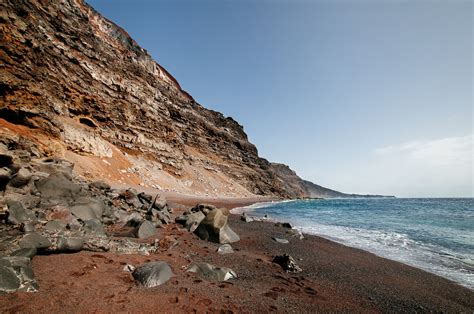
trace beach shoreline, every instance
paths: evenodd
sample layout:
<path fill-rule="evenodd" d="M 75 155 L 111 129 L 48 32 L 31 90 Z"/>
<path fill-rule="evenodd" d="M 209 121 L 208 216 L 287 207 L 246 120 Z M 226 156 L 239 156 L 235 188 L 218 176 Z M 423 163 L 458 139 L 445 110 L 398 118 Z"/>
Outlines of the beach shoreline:
<path fill-rule="evenodd" d="M 17 292 L 0 297 L 0 312 L 45 312 L 82 312 L 86 311 L 113 312 L 217 312 L 222 310 L 236 312 L 283 312 L 346 311 L 369 312 L 430 312 L 434 311 L 457 312 L 471 312 L 474 308 L 474 292 L 451 281 L 416 268 L 390 260 L 313 235 L 306 235 L 302 241 L 288 229 L 271 222 L 243 222 L 238 215 L 230 214 L 229 221 L 230 227 L 240 235 L 241 241 L 232 244 L 235 253 L 222 256 L 216 252 L 219 244 L 207 242 L 173 224 L 168 225 L 158 230 L 157 234 L 145 241 L 151 243 L 157 240 L 177 241 L 177 245 L 168 247 L 164 245 L 157 253 L 149 256 L 86 252 L 36 256 L 32 263 L 40 288 L 36 293 Z M 160 259 L 169 263 L 175 275 L 168 283 L 158 287 L 147 289 L 136 285 L 131 275 L 122 269 L 127 264 L 135 265 Z M 239 277 L 223 283 L 207 281 L 185 271 L 186 267 L 193 262 L 205 262 L 233 269 Z M 203 201 L 230 209 L 248 204 L 255 204 L 255 200 L 204 199 L 176 198 L 169 201 L 177 214 L 189 206 L 190 202 Z M 297 273 L 287 273 L 278 265 L 272 262 L 273 256 L 290 254 L 304 271 Z M 288 245 L 274 242 L 273 237 L 289 239 Z"/>

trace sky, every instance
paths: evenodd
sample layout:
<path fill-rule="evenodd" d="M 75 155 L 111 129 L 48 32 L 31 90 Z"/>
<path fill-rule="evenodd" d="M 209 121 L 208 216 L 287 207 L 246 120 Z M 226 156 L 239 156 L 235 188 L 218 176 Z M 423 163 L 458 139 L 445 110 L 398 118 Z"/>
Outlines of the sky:
<path fill-rule="evenodd" d="M 87 0 L 95 9 L 123 28 L 202 105 L 232 117 L 244 126 L 251 142 L 257 146 L 260 155 L 268 160 L 287 164 L 302 177 L 324 186 L 344 192 L 395 195 L 401 197 L 474 197 L 473 148 L 474 144 L 473 111 L 473 3 L 469 1 L 335 0 L 240 0 L 129 0 Z"/>

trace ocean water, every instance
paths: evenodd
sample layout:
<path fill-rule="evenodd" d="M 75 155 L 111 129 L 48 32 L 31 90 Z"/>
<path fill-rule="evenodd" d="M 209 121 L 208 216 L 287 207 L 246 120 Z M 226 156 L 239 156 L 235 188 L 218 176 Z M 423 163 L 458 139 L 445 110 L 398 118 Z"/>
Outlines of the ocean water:
<path fill-rule="evenodd" d="M 452 280 L 474 291 L 474 198 L 456 199 L 452 198 L 440 199 L 405 199 L 401 198 L 385 199 L 368 199 L 347 199 L 303 200 L 256 204 L 236 211 L 247 211 L 250 216 L 267 216 L 276 221 L 287 221 L 305 233 L 318 235 L 343 244 L 365 250 L 380 256 L 410 265 Z"/>

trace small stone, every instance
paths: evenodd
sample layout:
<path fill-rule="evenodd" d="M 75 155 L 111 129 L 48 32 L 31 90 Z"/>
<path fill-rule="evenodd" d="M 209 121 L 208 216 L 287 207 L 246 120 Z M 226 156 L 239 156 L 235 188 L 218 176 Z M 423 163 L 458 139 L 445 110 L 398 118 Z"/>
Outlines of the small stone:
<path fill-rule="evenodd" d="M 210 280 L 221 281 L 226 281 L 233 278 L 237 278 L 236 273 L 231 269 L 224 267 L 219 267 L 206 263 L 196 263 L 188 268 L 187 271 L 197 273 L 202 277 Z"/>
<path fill-rule="evenodd" d="M 250 222 L 254 221 L 254 219 L 246 214 L 247 213 L 243 213 L 240 218 L 242 221 L 246 222 Z"/>
<path fill-rule="evenodd" d="M 123 267 L 123 271 L 133 273 L 134 269 L 135 271 L 135 266 L 128 264 L 127 264 Z"/>
<path fill-rule="evenodd" d="M 20 249 L 15 251 L 10 255 L 13 256 L 18 256 L 32 258 L 37 254 L 37 249 L 35 248 L 22 248 Z"/>
<path fill-rule="evenodd" d="M 221 255 L 234 253 L 234 251 L 231 245 L 229 244 L 225 244 L 221 246 L 220 246 L 217 251 Z"/>
<path fill-rule="evenodd" d="M 273 262 L 279 265 L 287 272 L 301 272 L 302 270 L 296 263 L 294 259 L 289 255 L 288 254 L 284 254 L 284 255 L 274 257 Z"/>
<path fill-rule="evenodd" d="M 273 240 L 281 244 L 287 244 L 290 242 L 287 239 L 272 237 Z"/>
<path fill-rule="evenodd" d="M 282 222 L 284 223 L 278 222 L 280 223 L 276 223 L 275 225 L 280 227 L 292 229 L 292 225 L 291 224 L 287 222 Z"/>

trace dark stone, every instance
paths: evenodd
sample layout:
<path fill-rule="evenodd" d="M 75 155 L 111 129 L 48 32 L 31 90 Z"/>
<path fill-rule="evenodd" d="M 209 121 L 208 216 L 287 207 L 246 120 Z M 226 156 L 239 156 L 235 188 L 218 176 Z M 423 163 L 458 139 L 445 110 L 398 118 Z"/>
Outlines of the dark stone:
<path fill-rule="evenodd" d="M 273 262 L 279 265 L 287 272 L 301 272 L 302 270 L 296 263 L 294 259 L 289 255 L 288 254 L 284 254 L 284 255 L 274 257 Z"/>
<path fill-rule="evenodd" d="M 292 225 L 290 223 L 286 222 L 280 223 L 281 222 L 275 224 L 275 225 L 280 227 L 292 229 Z"/>
<path fill-rule="evenodd" d="M 254 221 L 254 219 L 246 214 L 247 213 L 243 213 L 240 218 L 242 221 L 246 222 L 250 222 Z"/>
<path fill-rule="evenodd" d="M 38 233 L 34 232 L 33 232 L 24 236 L 20 241 L 20 247 L 25 248 L 35 248 L 39 250 L 43 250 L 48 248 L 51 246 L 51 242 L 45 237 Z"/>
<path fill-rule="evenodd" d="M 19 188 L 25 185 L 30 181 L 32 176 L 31 172 L 27 169 L 25 168 L 21 168 L 10 181 L 9 184 L 11 186 Z"/>
<path fill-rule="evenodd" d="M 89 187 L 94 188 L 98 190 L 103 190 L 107 191 L 111 189 L 111 186 L 107 183 L 103 181 L 95 181 L 91 183 L 90 182 Z"/>
<path fill-rule="evenodd" d="M 36 188 L 41 194 L 43 200 L 67 200 L 76 198 L 81 191 L 81 187 L 77 184 L 73 183 L 65 174 L 61 173 L 53 173 L 49 177 L 43 178 L 36 182 Z"/>
<path fill-rule="evenodd" d="M 137 195 L 138 197 L 142 202 L 142 203 L 147 202 L 145 203 L 151 204 L 153 200 L 153 197 L 150 195 L 144 192 L 142 192 Z"/>
<path fill-rule="evenodd" d="M 0 291 L 5 292 L 13 292 L 20 288 L 20 284 L 21 284 L 20 280 L 17 276 L 13 269 L 5 267 L 6 266 L 0 266 Z"/>
<path fill-rule="evenodd" d="M 37 250 L 34 246 L 33 248 L 22 248 L 13 252 L 11 255 L 12 256 L 18 256 L 32 258 L 37 254 Z"/>
<path fill-rule="evenodd" d="M 161 285 L 167 282 L 173 275 L 172 271 L 169 265 L 165 262 L 159 261 L 144 264 L 139 266 L 133 271 L 132 275 L 136 281 L 145 287 L 149 288 Z"/>
<path fill-rule="evenodd" d="M 2 191 L 10 180 L 12 176 L 12 172 L 9 168 L 5 167 L 1 168 L 0 169 L 0 188 Z"/>
<path fill-rule="evenodd" d="M 213 207 L 207 206 L 203 206 L 200 210 L 206 216 L 204 220 L 200 223 L 198 227 L 194 232 L 196 234 L 202 239 L 218 243 L 231 243 L 239 241 L 240 237 L 229 227 L 227 222 L 228 218 L 220 209 Z"/>
<path fill-rule="evenodd" d="M 24 207 L 20 202 L 11 200 L 7 202 L 9 214 L 8 219 L 7 219 L 9 223 L 14 224 L 18 224 L 25 223 L 31 221 L 35 221 L 36 217 L 32 211 L 28 209 L 24 208 Z"/>

